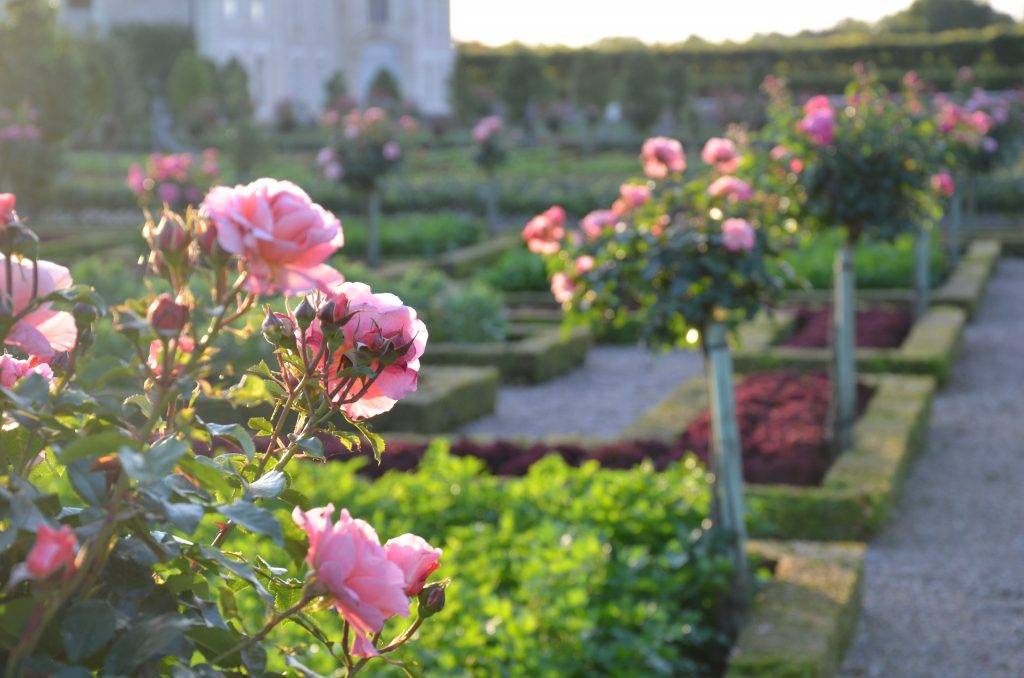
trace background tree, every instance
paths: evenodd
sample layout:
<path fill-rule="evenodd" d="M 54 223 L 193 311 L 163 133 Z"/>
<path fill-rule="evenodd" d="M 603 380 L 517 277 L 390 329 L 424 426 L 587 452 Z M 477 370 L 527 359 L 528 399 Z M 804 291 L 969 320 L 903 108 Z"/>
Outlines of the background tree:
<path fill-rule="evenodd" d="M 504 61 L 497 75 L 499 96 L 505 107 L 506 116 L 512 123 L 531 126 L 533 122 L 531 118 L 532 107 L 539 103 L 547 93 L 549 85 L 543 62 L 534 51 L 519 48 L 509 58 Z"/>
<path fill-rule="evenodd" d="M 638 132 L 645 133 L 657 122 L 667 102 L 664 71 L 660 61 L 650 49 L 632 52 L 626 59 L 622 75 L 622 104 L 625 117 Z"/>
<path fill-rule="evenodd" d="M 608 62 L 593 51 L 587 50 L 581 52 L 572 64 L 570 72 L 570 90 L 572 98 L 581 112 L 584 125 L 583 134 L 583 148 L 587 151 L 592 150 L 595 140 L 596 128 L 602 117 L 610 97 L 608 83 L 614 80 L 611 73 L 604 67 Z"/>
<path fill-rule="evenodd" d="M 209 60 L 192 51 L 185 51 L 180 53 L 167 79 L 166 93 L 171 110 L 179 126 L 185 130 L 192 136 L 198 136 L 209 129 L 215 121 L 217 110 L 217 88 L 218 82 L 216 66 Z"/>
<path fill-rule="evenodd" d="M 993 25 L 1014 23 L 1013 17 L 992 8 L 988 3 L 977 0 L 915 0 L 911 6 L 905 10 L 882 19 L 878 25 L 880 31 L 895 32 L 937 32 L 956 29 L 971 28 L 982 28 Z"/>
<path fill-rule="evenodd" d="M 401 87 L 395 75 L 388 68 L 382 68 L 377 71 L 371 83 L 369 89 L 369 99 L 372 104 L 392 108 L 401 103 L 402 99 Z"/>

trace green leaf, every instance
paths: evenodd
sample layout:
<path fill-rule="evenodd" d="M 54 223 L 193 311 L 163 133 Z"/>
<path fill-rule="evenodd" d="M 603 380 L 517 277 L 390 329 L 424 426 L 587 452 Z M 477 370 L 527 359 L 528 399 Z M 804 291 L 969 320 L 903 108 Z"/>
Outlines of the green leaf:
<path fill-rule="evenodd" d="M 256 506 L 249 501 L 239 500 L 232 504 L 218 507 L 218 512 L 253 532 L 265 534 L 271 537 L 278 545 L 283 546 L 283 535 L 281 526 L 277 519 L 272 512 Z"/>
<path fill-rule="evenodd" d="M 239 383 L 231 387 L 227 392 L 227 398 L 233 405 L 243 407 L 251 407 L 263 404 L 273 403 L 273 397 L 264 379 L 248 372 L 242 378 Z"/>
<path fill-rule="evenodd" d="M 171 438 L 167 438 L 156 443 L 145 453 L 139 453 L 125 447 L 119 453 L 122 468 L 128 476 L 141 483 L 148 483 L 157 482 L 172 473 L 177 462 L 187 452 L 188 447 L 185 442 Z"/>
<path fill-rule="evenodd" d="M 283 472 L 275 470 L 271 470 L 249 486 L 249 490 L 254 499 L 272 499 L 277 497 L 285 487 L 286 483 L 286 477 Z"/>
<path fill-rule="evenodd" d="M 240 635 L 228 629 L 207 626 L 205 627 L 196 627 L 188 631 L 187 635 L 194 641 L 202 653 L 209 659 L 213 658 L 228 652 L 240 643 L 243 639 Z M 220 666 L 237 666 L 241 664 L 241 655 L 236 651 L 227 655 L 216 664 Z"/>
<path fill-rule="evenodd" d="M 107 675 L 134 675 L 137 668 L 152 658 L 162 654 L 179 639 L 185 629 L 190 626 L 189 622 L 175 614 L 167 614 L 149 619 L 140 624 L 135 625 L 116 642 L 108 654 L 104 663 L 103 673 Z"/>
<path fill-rule="evenodd" d="M 113 607 L 104 600 L 86 600 L 76 604 L 63 614 L 60 630 L 60 634 L 69 659 L 74 662 L 87 658 L 111 640 L 115 632 L 116 620 Z"/>
<path fill-rule="evenodd" d="M 132 440 L 118 431 L 107 430 L 75 439 L 67 445 L 58 453 L 58 457 L 63 463 L 68 464 L 79 459 L 89 459 L 113 453 L 123 446 L 132 444 Z"/>
<path fill-rule="evenodd" d="M 244 427 L 238 424 L 224 424 L 206 423 L 205 426 L 210 433 L 215 436 L 227 437 L 237 442 L 250 460 L 255 456 L 255 446 L 251 437 Z"/>
<path fill-rule="evenodd" d="M 271 422 L 265 418 L 261 417 L 253 417 L 248 420 L 249 428 L 254 430 L 259 435 L 270 436 L 273 432 L 273 426 Z"/>
<path fill-rule="evenodd" d="M 310 456 L 322 459 L 325 457 L 322 441 L 316 437 L 308 436 L 295 441 L 296 446 Z"/>
<path fill-rule="evenodd" d="M 199 481 L 204 488 L 226 497 L 230 496 L 236 486 L 229 481 L 233 476 L 232 472 L 222 467 L 215 461 L 207 457 L 187 455 L 180 460 L 179 464 L 184 471 Z"/>
<path fill-rule="evenodd" d="M 235 576 L 251 584 L 263 601 L 269 605 L 273 605 L 275 599 L 264 586 L 255 573 L 248 565 L 232 560 L 218 550 L 201 545 L 200 552 L 204 558 L 214 561 L 232 572 Z"/>
<path fill-rule="evenodd" d="M 149 399 L 143 394 L 134 394 L 123 401 L 122 405 L 126 407 L 130 405 L 136 407 L 147 417 L 151 416 L 152 408 L 152 404 Z"/>

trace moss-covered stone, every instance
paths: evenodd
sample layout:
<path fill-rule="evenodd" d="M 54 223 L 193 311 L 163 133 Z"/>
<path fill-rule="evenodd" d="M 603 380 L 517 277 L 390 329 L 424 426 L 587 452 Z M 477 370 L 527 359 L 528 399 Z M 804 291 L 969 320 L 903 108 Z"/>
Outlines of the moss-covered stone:
<path fill-rule="evenodd" d="M 382 431 L 415 431 L 421 433 L 440 433 L 454 430 L 464 424 L 493 412 L 496 406 L 499 381 L 497 369 L 490 367 L 446 367 L 430 366 L 422 370 L 417 391 L 407 396 L 389 412 L 378 416 L 373 421 L 374 429 Z"/>
<path fill-rule="evenodd" d="M 591 342 L 589 332 L 583 327 L 564 328 L 559 325 L 533 324 L 513 325 L 511 332 L 513 337 L 511 341 L 472 344 L 468 343 L 436 343 L 431 345 L 424 358 L 425 364 L 444 365 L 469 365 L 492 366 L 498 369 L 503 381 L 511 383 L 541 383 L 574 369 L 584 363 Z"/>
<path fill-rule="evenodd" d="M 774 564 L 774 578 L 756 597 L 733 649 L 726 675 L 735 677 L 770 676 L 774 678 L 831 676 L 836 673 L 854 632 L 861 605 L 865 545 L 849 543 L 822 544 L 802 542 L 752 542 L 751 551 Z"/>

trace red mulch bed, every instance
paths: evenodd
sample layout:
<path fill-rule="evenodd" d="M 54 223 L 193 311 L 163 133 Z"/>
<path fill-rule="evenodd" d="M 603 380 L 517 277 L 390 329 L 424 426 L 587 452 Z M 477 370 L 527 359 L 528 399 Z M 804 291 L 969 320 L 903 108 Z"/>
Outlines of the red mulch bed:
<path fill-rule="evenodd" d="M 774 371 L 748 375 L 736 387 L 737 413 L 744 453 L 743 473 L 746 482 L 818 485 L 832 462 L 827 436 L 827 426 L 831 393 L 826 374 L 788 371 Z M 576 444 L 523 444 L 513 441 L 475 442 L 468 439 L 453 439 L 451 453 L 457 456 L 473 456 L 481 459 L 492 474 L 507 476 L 522 476 L 533 464 L 549 454 L 559 454 L 571 465 L 576 466 L 593 459 L 606 468 L 628 469 L 648 459 L 660 470 L 691 452 L 707 463 L 710 446 L 710 415 L 706 411 L 694 421 L 680 438 L 671 442 L 651 440 L 621 441 L 589 447 Z M 368 463 L 359 472 L 365 476 L 377 477 L 390 470 L 411 471 L 417 467 L 428 445 L 421 442 L 390 441 L 380 464 Z M 350 458 L 351 454 L 335 441 L 325 441 L 325 451 L 331 458 Z M 858 390 L 858 412 L 864 412 L 871 390 L 862 386 Z"/>
<path fill-rule="evenodd" d="M 859 310 L 856 315 L 856 346 L 863 348 L 898 348 L 903 342 L 913 325 L 913 316 L 908 310 L 896 307 L 879 307 Z M 795 331 L 782 344 L 783 346 L 801 348 L 822 348 L 831 345 L 832 325 L 832 308 L 798 309 L 795 321 Z"/>

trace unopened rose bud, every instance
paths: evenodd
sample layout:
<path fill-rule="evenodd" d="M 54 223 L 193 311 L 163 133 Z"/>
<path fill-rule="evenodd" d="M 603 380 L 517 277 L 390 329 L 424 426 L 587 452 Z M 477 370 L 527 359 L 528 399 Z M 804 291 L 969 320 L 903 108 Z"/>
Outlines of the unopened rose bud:
<path fill-rule="evenodd" d="M 317 311 L 307 297 L 303 300 L 295 310 L 293 314 L 296 322 L 301 330 L 305 331 L 310 325 L 317 315 Z"/>
<path fill-rule="evenodd" d="M 217 229 L 212 220 L 201 215 L 197 220 L 196 225 L 196 238 L 200 251 L 210 260 L 214 262 L 219 262 L 227 259 L 228 255 L 219 244 Z"/>
<path fill-rule="evenodd" d="M 419 601 L 418 613 L 421 618 L 426 619 L 442 611 L 444 608 L 446 600 L 446 589 L 451 580 L 445 580 L 434 582 L 429 584 L 422 589 L 418 595 L 418 603 Z"/>
<path fill-rule="evenodd" d="M 165 211 L 161 218 L 159 223 L 154 226 L 151 221 L 146 224 L 144 232 L 147 240 L 154 251 L 163 254 L 165 258 L 177 259 L 183 256 L 190 243 L 192 238 L 182 218 L 173 212 Z"/>
<path fill-rule="evenodd" d="M 187 324 L 189 316 L 189 310 L 187 306 L 177 303 L 169 294 L 165 293 L 157 297 L 150 305 L 147 312 L 147 318 L 151 327 L 158 335 L 169 338 L 178 336 Z"/>
<path fill-rule="evenodd" d="M 98 315 L 95 307 L 91 305 L 83 303 L 77 303 L 74 307 L 72 313 L 77 328 L 82 329 L 92 325 Z"/>
<path fill-rule="evenodd" d="M 283 348 L 295 348 L 295 342 L 294 327 L 290 318 L 286 315 L 272 312 L 267 307 L 265 318 L 261 326 L 261 331 L 265 339 L 273 346 Z"/>

